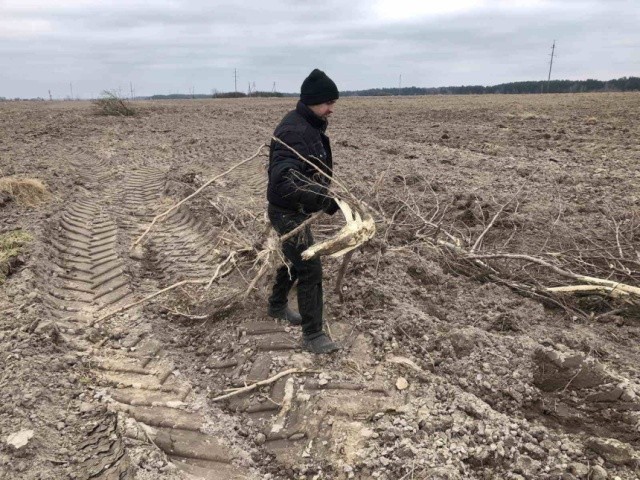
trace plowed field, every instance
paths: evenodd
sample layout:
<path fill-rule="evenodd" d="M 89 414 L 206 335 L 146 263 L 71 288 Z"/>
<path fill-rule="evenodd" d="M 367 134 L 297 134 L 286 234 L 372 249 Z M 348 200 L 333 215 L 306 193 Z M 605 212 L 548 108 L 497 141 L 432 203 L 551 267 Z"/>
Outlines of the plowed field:
<path fill-rule="evenodd" d="M 511 280 L 502 282 L 437 247 L 443 230 L 458 239 L 467 252 L 523 254 L 566 261 L 581 274 L 608 278 L 635 286 L 640 275 L 640 94 L 570 95 L 341 98 L 329 126 L 336 176 L 372 207 L 379 228 L 375 238 L 353 254 L 340 292 L 333 291 L 341 260 L 324 259 L 326 324 L 344 350 L 328 356 L 314 356 L 301 350 L 299 329 L 266 317 L 270 277 L 260 283 L 241 306 L 223 310 L 217 302 L 235 289 L 246 290 L 257 268 L 237 270 L 205 287 L 229 252 L 244 248 L 249 259 L 265 229 L 265 155 L 222 177 L 158 223 L 146 236 L 140 254 L 130 248 L 155 216 L 254 152 L 263 144 L 296 99 L 248 99 L 133 103 L 137 117 L 96 117 L 89 102 L 0 102 L 0 176 L 40 178 L 54 195 L 35 208 L 0 195 L 0 234 L 21 229 L 34 237 L 0 287 L 0 479 L 289 479 L 614 479 L 636 479 L 640 474 L 640 313 L 631 303 L 595 295 L 552 297 L 535 294 L 543 288 L 577 284 L 522 261 L 500 264 Z M 219 402 L 216 397 L 290 369 L 305 369 Z M 183 280 L 185 285 L 105 319 L 105 315 Z M 319 239 L 340 222 L 336 216 L 313 227 Z M 537 291 L 514 287 L 514 278 L 537 285 Z M 14 433 L 28 439 L 18 447 Z"/>

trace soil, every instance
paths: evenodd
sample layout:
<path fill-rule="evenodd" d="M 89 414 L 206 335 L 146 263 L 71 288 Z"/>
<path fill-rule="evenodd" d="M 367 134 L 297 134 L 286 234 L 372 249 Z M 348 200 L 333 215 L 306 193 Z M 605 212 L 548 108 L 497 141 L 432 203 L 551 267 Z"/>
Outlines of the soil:
<path fill-rule="evenodd" d="M 478 247 L 480 252 L 504 251 L 529 254 L 584 251 L 603 244 L 617 251 L 616 228 L 640 216 L 640 127 L 633 113 L 640 110 L 639 93 L 566 95 L 397 97 L 341 99 L 329 127 L 336 174 L 374 208 L 379 231 L 373 241 L 357 250 L 349 264 L 340 295 L 333 290 L 341 260 L 324 259 L 326 328 L 344 349 L 330 356 L 314 356 L 301 350 L 299 329 L 266 317 L 269 278 L 241 305 L 221 311 L 219 302 L 231 292 L 245 288 L 255 271 L 236 272 L 206 288 L 190 284 L 104 320 L 104 315 L 182 280 L 208 280 L 231 249 L 237 249 L 228 219 L 253 243 L 264 233 L 265 187 L 264 155 L 215 182 L 198 197 L 173 212 L 151 230 L 139 255 L 130 248 L 155 215 L 258 149 L 295 102 L 292 98 L 135 102 L 137 117 L 97 117 L 88 102 L 0 102 L 0 175 L 42 179 L 53 194 L 51 201 L 33 208 L 8 200 L 0 205 L 0 234 L 22 229 L 34 238 L 0 291 L 0 479 L 368 478 L 387 479 L 634 479 L 640 476 L 640 316 L 631 310 L 621 314 L 599 297 L 581 297 L 565 309 L 478 276 L 433 247 L 422 219 L 433 216 L 470 247 L 503 204 L 510 202 Z M 235 388 L 267 379 L 289 368 L 308 369 L 220 402 L 215 398 Z M 313 227 L 320 239 L 340 223 L 338 216 Z M 632 236 L 620 253 L 638 255 Z M 562 284 L 549 275 L 541 281 Z"/>

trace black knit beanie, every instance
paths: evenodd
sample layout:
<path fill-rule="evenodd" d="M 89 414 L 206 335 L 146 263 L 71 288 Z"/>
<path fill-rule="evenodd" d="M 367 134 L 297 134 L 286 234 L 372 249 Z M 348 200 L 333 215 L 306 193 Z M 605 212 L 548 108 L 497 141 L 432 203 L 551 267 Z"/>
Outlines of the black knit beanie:
<path fill-rule="evenodd" d="M 314 69 L 302 83 L 300 99 L 305 105 L 318 105 L 339 98 L 339 93 L 336 84 L 322 71 L 318 69 Z"/>

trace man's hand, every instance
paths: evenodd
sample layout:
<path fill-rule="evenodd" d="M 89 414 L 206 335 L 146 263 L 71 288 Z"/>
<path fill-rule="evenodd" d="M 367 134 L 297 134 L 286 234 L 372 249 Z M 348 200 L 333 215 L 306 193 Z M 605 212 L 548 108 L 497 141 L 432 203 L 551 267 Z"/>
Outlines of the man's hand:
<path fill-rule="evenodd" d="M 339 207 L 337 203 L 334 198 L 330 197 L 326 197 L 325 200 L 322 210 L 329 215 L 333 215 L 334 214 L 338 211 Z"/>

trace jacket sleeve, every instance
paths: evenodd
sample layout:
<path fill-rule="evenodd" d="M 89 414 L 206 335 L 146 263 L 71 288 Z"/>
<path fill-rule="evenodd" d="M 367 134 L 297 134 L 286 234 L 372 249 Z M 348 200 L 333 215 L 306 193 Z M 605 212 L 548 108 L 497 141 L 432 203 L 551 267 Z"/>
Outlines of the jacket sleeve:
<path fill-rule="evenodd" d="M 307 173 L 314 169 L 302 160 L 293 152 L 283 145 L 274 141 L 272 164 L 270 179 L 278 195 L 292 203 L 302 205 L 307 213 L 322 210 L 330 199 L 327 195 L 327 187 L 311 180 Z M 286 143 L 302 155 L 305 156 L 307 148 L 301 134 L 295 133 L 289 133 L 280 136 L 281 140 Z"/>

